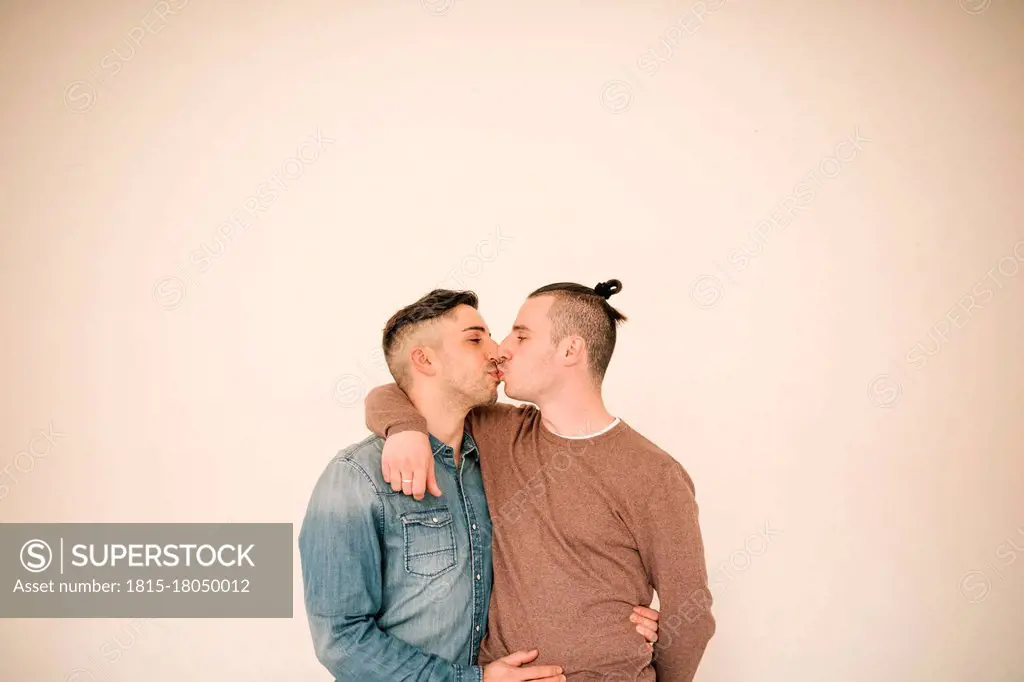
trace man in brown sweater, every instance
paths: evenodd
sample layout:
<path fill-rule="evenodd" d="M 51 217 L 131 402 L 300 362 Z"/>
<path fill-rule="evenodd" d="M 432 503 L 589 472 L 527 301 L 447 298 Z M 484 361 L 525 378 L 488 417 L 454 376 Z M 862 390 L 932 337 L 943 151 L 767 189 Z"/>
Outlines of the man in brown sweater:
<path fill-rule="evenodd" d="M 468 412 L 466 424 L 478 447 L 484 487 L 492 518 L 494 579 L 486 634 L 478 658 L 482 665 L 538 643 L 541 651 L 534 664 L 558 663 L 572 682 L 691 682 L 715 628 L 693 481 L 676 460 L 606 410 L 600 389 L 616 341 L 616 325 L 626 319 L 606 301 L 622 287 L 615 279 L 594 288 L 568 283 L 555 284 L 533 291 L 520 310 L 510 335 L 501 343 L 499 371 L 508 397 L 538 406 L 482 405 Z M 381 470 L 393 489 L 422 500 L 424 489 L 439 497 L 425 422 L 396 384 L 375 388 L 366 398 L 367 426 L 386 439 Z M 626 623 L 634 604 L 650 604 L 655 589 L 660 599 L 661 625 L 653 654 L 636 641 L 636 634 Z"/>

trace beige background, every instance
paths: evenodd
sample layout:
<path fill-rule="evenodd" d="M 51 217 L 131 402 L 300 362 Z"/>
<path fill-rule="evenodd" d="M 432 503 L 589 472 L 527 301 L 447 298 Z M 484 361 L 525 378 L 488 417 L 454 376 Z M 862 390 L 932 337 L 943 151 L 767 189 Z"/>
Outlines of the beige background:
<path fill-rule="evenodd" d="M 4 347 L 0 463 L 1 521 L 300 521 L 313 483 L 334 451 L 364 436 L 361 396 L 367 387 L 390 380 L 377 352 L 380 328 L 393 311 L 436 285 L 475 288 L 496 336 L 505 335 L 526 292 L 550 281 L 622 279 L 617 305 L 629 316 L 605 387 L 609 408 L 681 460 L 696 480 L 719 627 L 698 675 L 699 682 L 906 682 L 1018 682 L 1024 678 L 1024 461 L 1022 457 L 1024 289 L 1024 135 L 1024 6 L 1011 0 L 820 2 L 482 2 L 478 0 L 252 3 L 121 0 L 101 3 L 5 3 L 3 12 L 2 271 Z M 314 658 L 302 605 L 297 553 L 293 620 L 0 620 L 0 680 L 81 681 L 329 680 Z M 293 176 L 249 229 L 217 233 L 276 172 Z M 762 221 L 781 215 L 811 185 L 815 196 L 783 229 Z M 335 142 L 299 149 L 316 131 Z M 860 132 L 860 152 L 840 144 Z"/>

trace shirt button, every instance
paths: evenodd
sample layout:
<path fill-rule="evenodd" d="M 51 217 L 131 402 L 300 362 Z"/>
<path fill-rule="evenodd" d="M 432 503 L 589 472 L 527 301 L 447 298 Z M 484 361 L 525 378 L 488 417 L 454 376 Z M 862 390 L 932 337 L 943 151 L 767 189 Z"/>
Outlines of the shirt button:
<path fill-rule="evenodd" d="M 475 530 L 477 527 L 476 523 L 471 526 L 473 527 L 471 528 Z"/>
<path fill-rule="evenodd" d="M 479 574 L 477 574 L 476 577 L 477 580 L 480 580 L 481 579 L 481 575 Z"/>
<path fill-rule="evenodd" d="M 478 624 L 475 629 L 477 630 L 475 631 L 480 631 L 480 627 Z"/>
<path fill-rule="evenodd" d="M 432 517 L 432 521 L 436 523 L 437 521 L 438 523 L 438 517 Z"/>

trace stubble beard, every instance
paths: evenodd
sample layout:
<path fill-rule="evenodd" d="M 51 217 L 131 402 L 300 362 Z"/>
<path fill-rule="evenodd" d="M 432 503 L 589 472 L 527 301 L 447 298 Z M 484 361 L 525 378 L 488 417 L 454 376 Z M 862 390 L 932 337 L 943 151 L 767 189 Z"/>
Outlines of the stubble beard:
<path fill-rule="evenodd" d="M 476 407 L 494 405 L 498 398 L 497 387 L 491 388 L 489 375 L 481 383 L 471 387 L 466 387 L 453 383 L 449 385 L 446 397 L 452 409 L 468 412 Z"/>

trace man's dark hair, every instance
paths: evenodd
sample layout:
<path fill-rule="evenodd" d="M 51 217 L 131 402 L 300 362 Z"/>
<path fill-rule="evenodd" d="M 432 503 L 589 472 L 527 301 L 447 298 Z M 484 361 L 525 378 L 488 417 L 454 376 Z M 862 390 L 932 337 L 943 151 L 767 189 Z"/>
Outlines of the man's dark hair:
<path fill-rule="evenodd" d="M 569 335 L 578 335 L 584 339 L 588 351 L 589 365 L 598 383 L 604 379 L 616 342 L 616 326 L 628 318 L 606 302 L 608 298 L 622 290 L 622 283 L 614 279 L 598 284 L 592 288 L 575 283 L 562 282 L 547 285 L 532 292 L 528 298 L 544 295 L 554 295 L 555 299 L 549 312 L 549 318 L 552 322 L 552 342 L 556 344 Z"/>
<path fill-rule="evenodd" d="M 400 388 L 407 390 L 411 378 L 406 365 L 399 356 L 407 339 L 411 337 L 417 329 L 434 320 L 447 316 L 459 305 L 466 305 L 478 309 L 478 297 L 473 291 L 456 291 L 436 288 L 415 302 L 402 308 L 389 319 L 383 330 L 382 345 L 388 368 Z"/>

